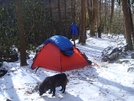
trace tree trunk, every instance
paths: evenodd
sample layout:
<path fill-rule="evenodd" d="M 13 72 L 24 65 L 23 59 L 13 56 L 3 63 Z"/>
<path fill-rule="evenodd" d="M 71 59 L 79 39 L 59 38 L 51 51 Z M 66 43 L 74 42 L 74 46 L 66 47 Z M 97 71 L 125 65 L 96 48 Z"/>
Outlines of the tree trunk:
<path fill-rule="evenodd" d="M 107 7 L 108 9 L 107 4 L 107 0 L 105 0 L 105 12 L 104 25 L 104 31 L 106 34 L 107 29 L 106 26 L 107 16 L 107 11 L 108 11 Z"/>
<path fill-rule="evenodd" d="M 27 65 L 26 58 L 26 46 L 24 34 L 24 28 L 22 14 L 20 0 L 15 0 L 16 10 L 17 19 L 18 23 L 19 36 L 20 42 L 20 65 L 22 66 Z"/>
<path fill-rule="evenodd" d="M 111 10 L 110 23 L 110 32 L 109 30 L 110 34 L 112 29 L 112 24 L 114 12 L 114 4 L 115 0 L 111 0 Z"/>
<path fill-rule="evenodd" d="M 133 26 L 133 24 L 132 15 L 130 7 L 130 1 L 128 1 L 129 7 L 130 20 L 131 24 L 132 34 L 131 32 L 132 38 L 133 43 L 134 41 L 134 34 L 133 29 L 134 31 Z"/>
<path fill-rule="evenodd" d="M 51 0 L 49 0 L 49 4 L 50 12 L 51 24 L 51 28 L 52 28 L 51 32 L 54 36 L 54 27 L 53 20 L 52 7 Z"/>
<path fill-rule="evenodd" d="M 86 0 L 81 0 L 81 27 L 80 25 L 81 29 L 80 35 L 79 44 L 80 42 L 83 46 L 86 42 Z"/>
<path fill-rule="evenodd" d="M 64 14 L 65 20 L 64 25 L 65 23 L 64 28 L 65 36 L 68 37 L 69 35 L 68 36 L 67 26 L 67 22 L 66 11 L 67 11 L 66 8 L 66 2 L 68 1 L 64 0 L 64 10 L 65 10 Z"/>
<path fill-rule="evenodd" d="M 99 2 L 99 7 L 98 20 L 98 37 L 101 38 L 102 29 L 101 20 L 101 0 Z"/>
<path fill-rule="evenodd" d="M 91 18 L 92 12 L 91 7 L 92 9 L 91 0 L 87 0 L 87 9 L 89 21 L 89 26 L 88 26 L 90 30 Z"/>
<path fill-rule="evenodd" d="M 72 18 L 72 22 L 75 22 L 75 0 L 71 0 L 71 8 Z"/>
<path fill-rule="evenodd" d="M 124 19 L 124 23 L 125 27 L 124 25 L 125 29 L 125 33 L 126 41 L 128 45 L 128 49 L 131 50 L 133 49 L 132 44 L 131 36 L 132 32 L 131 21 L 131 15 L 129 11 L 129 5 L 127 1 L 128 0 L 122 0 L 122 6 Z"/>
<path fill-rule="evenodd" d="M 91 24 L 90 32 L 90 36 L 95 36 L 95 25 L 97 21 L 97 16 L 98 8 L 97 10 L 98 6 L 98 0 L 92 0 L 93 4 L 93 6 L 92 11 L 93 9 L 92 13 Z"/>
<path fill-rule="evenodd" d="M 58 0 L 58 9 L 59 21 L 60 30 L 60 34 L 63 35 L 63 31 L 62 28 L 63 30 L 62 23 L 61 13 L 60 6 L 60 0 Z"/>

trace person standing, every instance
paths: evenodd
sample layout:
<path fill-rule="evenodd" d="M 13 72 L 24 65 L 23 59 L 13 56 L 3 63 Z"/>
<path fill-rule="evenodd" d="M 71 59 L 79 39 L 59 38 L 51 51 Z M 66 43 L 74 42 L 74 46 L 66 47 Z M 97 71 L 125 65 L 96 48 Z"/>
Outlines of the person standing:
<path fill-rule="evenodd" d="M 78 37 L 79 33 L 78 27 L 77 26 L 75 22 L 73 22 L 70 27 L 70 29 L 69 33 L 70 33 L 72 37 L 72 41 L 74 42 L 74 46 L 76 46 L 75 41 L 76 37 Z"/>

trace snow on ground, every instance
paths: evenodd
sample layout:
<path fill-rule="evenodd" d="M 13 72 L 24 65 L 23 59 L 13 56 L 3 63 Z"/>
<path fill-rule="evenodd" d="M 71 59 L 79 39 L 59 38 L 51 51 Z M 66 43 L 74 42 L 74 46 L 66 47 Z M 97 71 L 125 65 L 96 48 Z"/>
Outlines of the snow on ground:
<path fill-rule="evenodd" d="M 134 97 L 134 72 L 133 68 L 134 64 L 134 59 L 130 59 L 130 56 L 131 52 L 129 51 L 127 57 L 118 61 L 113 63 L 101 62 L 101 51 L 108 46 L 116 46 L 120 44 L 124 43 L 124 38 L 121 34 L 120 36 L 112 38 L 110 37 L 112 36 L 104 36 L 100 39 L 101 38 L 89 37 L 87 38 L 86 45 L 83 46 L 79 44 L 76 45 L 81 51 L 82 52 L 86 54 L 88 58 L 99 65 L 100 66 L 88 66 L 80 69 L 64 72 L 67 74 L 69 81 L 67 85 L 66 92 L 67 93 L 63 94 L 59 91 L 60 87 L 56 88 L 56 96 L 54 97 L 53 98 L 51 94 L 46 93 L 42 96 L 39 96 L 39 94 L 38 90 L 34 91 L 33 90 L 35 87 L 45 79 L 45 77 L 50 76 L 57 74 L 57 72 L 40 68 L 35 74 L 35 70 L 31 70 L 30 67 L 32 63 L 32 60 L 35 54 L 31 52 L 30 57 L 31 57 L 28 61 L 29 65 L 27 66 L 20 67 L 20 65 L 19 61 L 13 63 L 13 62 L 8 63 L 4 61 L 3 68 L 4 68 L 8 69 L 8 73 L 4 76 L 0 78 L 0 101 L 133 101 Z M 128 71 L 128 68 L 132 68 L 132 70 Z M 128 61 L 123 61 L 126 60 Z"/>

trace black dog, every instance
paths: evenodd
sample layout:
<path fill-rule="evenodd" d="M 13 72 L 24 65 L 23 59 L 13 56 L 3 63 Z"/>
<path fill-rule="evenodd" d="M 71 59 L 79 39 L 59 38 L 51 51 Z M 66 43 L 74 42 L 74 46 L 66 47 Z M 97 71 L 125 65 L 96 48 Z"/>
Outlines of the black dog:
<path fill-rule="evenodd" d="M 59 91 L 62 91 L 63 94 L 65 91 L 68 80 L 66 74 L 62 73 L 61 74 L 53 75 L 55 76 L 48 77 L 43 81 L 39 87 L 39 90 L 40 96 L 44 93 L 50 89 L 49 95 L 50 94 L 53 92 L 52 96 L 55 96 L 55 87 L 57 87 L 61 86 L 63 88 Z"/>

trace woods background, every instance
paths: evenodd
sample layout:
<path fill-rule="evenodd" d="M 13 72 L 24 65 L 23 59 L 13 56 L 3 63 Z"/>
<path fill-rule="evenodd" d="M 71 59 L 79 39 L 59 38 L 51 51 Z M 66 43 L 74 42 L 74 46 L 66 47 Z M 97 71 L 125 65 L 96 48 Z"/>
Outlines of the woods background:
<path fill-rule="evenodd" d="M 52 36 L 57 34 L 65 36 L 69 38 L 71 38 L 69 31 L 70 26 L 74 21 L 78 25 L 79 31 L 79 43 L 82 44 L 86 44 L 86 30 L 90 30 L 90 32 L 89 36 L 96 36 L 100 38 L 102 33 L 107 34 L 124 34 L 128 45 L 128 49 L 132 50 L 133 48 L 133 41 L 134 35 L 133 37 L 134 31 L 133 33 L 134 4 L 134 0 L 0 0 L 0 48 L 1 54 L 8 54 L 9 51 L 11 46 L 14 45 L 19 49 L 21 58 L 21 65 L 26 65 L 26 50 L 32 50 L 36 47 L 41 44 L 48 38 Z"/>

